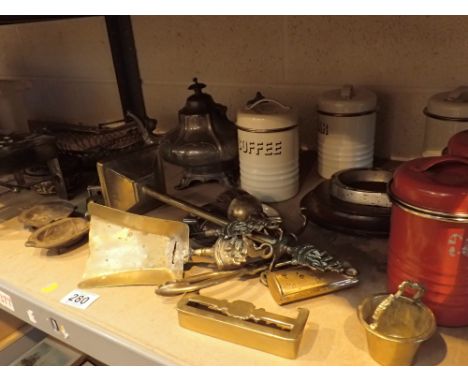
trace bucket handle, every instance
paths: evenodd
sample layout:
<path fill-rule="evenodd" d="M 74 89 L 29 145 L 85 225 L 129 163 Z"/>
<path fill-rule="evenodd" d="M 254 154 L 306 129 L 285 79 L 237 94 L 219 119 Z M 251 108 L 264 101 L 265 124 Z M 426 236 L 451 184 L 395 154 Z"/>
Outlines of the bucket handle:
<path fill-rule="evenodd" d="M 254 108 L 260 104 L 265 103 L 271 103 L 275 104 L 280 107 L 286 110 L 290 110 L 292 108 L 283 104 L 277 100 L 268 98 L 260 98 L 251 104 L 247 106 L 247 109 L 250 110 L 254 109 Z"/>
<path fill-rule="evenodd" d="M 424 294 L 425 290 L 423 286 L 416 282 L 407 280 L 405 281 L 404 281 L 399 285 L 398 290 L 394 295 L 395 298 L 399 298 L 399 297 L 403 296 L 406 290 L 411 289 L 415 290 L 415 294 L 411 297 L 410 298 L 416 302 L 420 300 Z"/>
<path fill-rule="evenodd" d="M 416 170 L 420 171 L 421 172 L 427 171 L 431 169 L 436 166 L 447 163 L 451 162 L 463 164 L 468 165 L 468 158 L 457 157 L 453 156 L 443 156 L 439 157 L 434 157 L 427 161 L 422 165 L 417 167 Z"/>

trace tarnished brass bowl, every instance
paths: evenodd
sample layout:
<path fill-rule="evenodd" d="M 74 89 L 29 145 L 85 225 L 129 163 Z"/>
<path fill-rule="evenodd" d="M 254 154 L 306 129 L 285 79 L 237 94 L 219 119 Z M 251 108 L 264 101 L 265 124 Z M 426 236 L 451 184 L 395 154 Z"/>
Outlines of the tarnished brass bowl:
<path fill-rule="evenodd" d="M 40 228 L 31 234 L 25 244 L 28 247 L 32 247 L 50 249 L 62 249 L 77 243 L 80 240 L 89 233 L 89 223 L 86 219 L 77 217 L 75 218 L 67 218 L 56 221 Z"/>
<path fill-rule="evenodd" d="M 51 223 L 68 217 L 73 213 L 75 206 L 70 203 L 62 201 L 53 201 L 44 203 L 37 204 L 32 207 L 25 210 L 18 216 L 18 220 L 26 226 L 28 227 L 39 228 Z"/>

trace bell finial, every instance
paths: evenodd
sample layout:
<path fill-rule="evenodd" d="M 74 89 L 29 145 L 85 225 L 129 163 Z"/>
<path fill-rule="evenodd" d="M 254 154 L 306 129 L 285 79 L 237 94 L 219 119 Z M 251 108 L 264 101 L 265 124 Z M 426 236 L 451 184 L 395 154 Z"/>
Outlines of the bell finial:
<path fill-rule="evenodd" d="M 188 89 L 191 90 L 193 90 L 196 94 L 200 94 L 202 93 L 202 89 L 206 87 L 206 85 L 202 83 L 199 83 L 197 77 L 194 77 L 193 80 L 194 83 L 191 85 L 190 85 Z"/>

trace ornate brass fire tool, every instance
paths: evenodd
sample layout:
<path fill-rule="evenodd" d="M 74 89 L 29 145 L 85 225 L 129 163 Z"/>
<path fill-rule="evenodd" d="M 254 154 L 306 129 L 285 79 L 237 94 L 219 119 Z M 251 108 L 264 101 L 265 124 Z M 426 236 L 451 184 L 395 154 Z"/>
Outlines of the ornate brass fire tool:
<path fill-rule="evenodd" d="M 262 266 L 268 263 L 270 271 L 274 269 L 277 261 L 287 262 L 291 265 L 305 266 L 320 272 L 333 272 L 357 275 L 357 271 L 351 268 L 345 269 L 342 263 L 323 251 L 310 244 L 300 245 L 291 245 L 291 235 L 283 232 L 277 220 L 266 217 L 250 216 L 245 216 L 241 219 L 231 221 L 206 211 L 190 203 L 177 199 L 151 187 L 137 179 L 133 179 L 124 173 L 119 173 L 119 177 L 131 183 L 133 191 L 142 197 L 149 197 L 204 219 L 220 227 L 204 233 L 213 235 L 216 241 L 213 247 L 191 251 L 188 262 L 195 263 L 209 263 L 213 265 L 220 271 L 238 270 L 247 266 Z M 166 290 L 160 294 L 173 293 L 179 288 L 178 282 L 185 282 L 178 278 L 172 285 L 166 286 Z M 201 282 L 198 288 L 196 282 L 192 282 L 189 289 L 198 290 L 212 283 Z M 141 198 L 133 198 L 125 207 L 125 211 L 133 208 L 132 203 L 137 203 Z M 222 274 L 221 280 L 227 274 Z"/>
<path fill-rule="evenodd" d="M 254 260 L 269 258 L 283 254 L 289 256 L 293 265 L 300 265 L 307 266 L 320 271 L 328 271 L 343 272 L 344 268 L 340 262 L 329 255 L 324 251 L 320 251 L 314 246 L 310 244 L 295 246 L 288 245 L 287 240 L 284 241 L 283 232 L 275 227 L 269 227 L 268 221 L 252 219 L 244 221 L 231 221 L 221 218 L 187 202 L 179 200 L 168 195 L 154 190 L 144 185 L 142 189 L 144 193 L 169 205 L 203 218 L 224 228 L 217 232 L 221 240 L 242 240 L 246 238 L 255 243 L 261 245 L 254 248 L 260 251 L 250 251 L 244 247 L 244 261 L 238 261 L 239 267 L 252 260 L 250 254 L 254 253 Z M 249 245 L 249 242 L 244 242 L 244 246 Z M 272 235 L 269 233 L 275 231 Z"/>
<path fill-rule="evenodd" d="M 180 326 L 204 334 L 287 358 L 293 359 L 297 357 L 302 336 L 309 313 L 307 309 L 299 308 L 297 318 L 292 318 L 268 312 L 261 308 L 256 308 L 252 303 L 240 300 L 229 302 L 195 294 L 188 294 L 181 299 L 177 306 Z"/>
<path fill-rule="evenodd" d="M 338 282 L 337 278 L 331 277 L 336 284 L 327 286 L 324 280 L 331 278 L 327 276 L 321 280 L 322 286 L 320 292 L 316 287 L 309 297 L 325 293 L 326 287 L 329 292 L 351 286 L 358 282 L 356 269 L 349 267 L 345 267 L 341 262 L 310 244 L 293 246 L 288 243 L 289 236 L 284 234 L 277 221 L 252 217 L 242 220 L 228 221 L 191 204 L 177 199 L 144 186 L 142 189 L 144 193 L 172 206 L 207 220 L 219 226 L 219 229 L 214 229 L 206 233 L 217 237 L 216 243 L 210 248 L 195 249 L 191 251 L 190 263 L 210 263 L 215 265 L 218 270 L 211 275 L 207 274 L 187 280 L 170 281 L 156 290 L 157 295 L 173 295 L 196 291 L 209 286 L 218 284 L 226 280 L 246 275 L 253 275 L 259 273 L 267 268 L 272 272 L 275 268 L 275 264 L 279 261 L 285 262 L 290 265 L 306 267 L 318 272 L 327 273 L 333 272 L 343 276 L 338 278 L 343 281 Z M 276 299 L 279 304 L 295 301 L 300 298 L 306 298 L 305 294 L 295 294 L 286 300 Z M 243 271 L 244 267 L 252 267 L 256 271 L 249 270 Z M 234 270 L 239 270 L 239 272 L 228 272 Z M 316 279 L 313 284 L 318 284 Z"/>

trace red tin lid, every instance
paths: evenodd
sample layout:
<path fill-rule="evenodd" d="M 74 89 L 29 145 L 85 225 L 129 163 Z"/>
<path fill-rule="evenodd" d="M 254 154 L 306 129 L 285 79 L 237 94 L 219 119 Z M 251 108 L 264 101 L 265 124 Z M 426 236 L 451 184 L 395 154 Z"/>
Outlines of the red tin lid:
<path fill-rule="evenodd" d="M 466 157 L 468 158 L 468 130 L 464 130 L 452 136 L 448 143 L 448 154 L 450 155 Z"/>
<path fill-rule="evenodd" d="M 442 156 L 440 157 L 432 157 L 420 158 L 409 161 L 400 166 L 395 172 L 391 186 L 391 192 L 394 197 L 407 204 L 418 208 L 439 213 L 451 215 L 468 215 L 468 158 L 457 157 L 453 156 Z"/>

